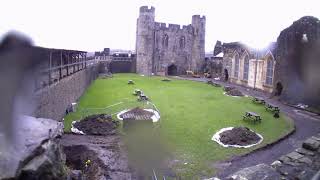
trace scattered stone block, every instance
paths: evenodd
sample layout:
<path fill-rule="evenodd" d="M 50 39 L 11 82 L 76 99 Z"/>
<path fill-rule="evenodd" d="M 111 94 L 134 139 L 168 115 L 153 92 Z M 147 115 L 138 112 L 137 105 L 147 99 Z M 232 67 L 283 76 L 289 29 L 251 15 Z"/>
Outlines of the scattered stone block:
<path fill-rule="evenodd" d="M 290 161 L 289 157 L 288 157 L 285 155 L 282 156 L 278 159 L 283 163 L 289 162 Z"/>
<path fill-rule="evenodd" d="M 298 161 L 302 163 L 306 164 L 310 166 L 312 165 L 312 160 L 310 158 L 306 157 L 303 157 L 298 160 Z"/>
<path fill-rule="evenodd" d="M 315 153 L 309 150 L 303 148 L 299 148 L 295 150 L 297 152 L 303 155 L 314 156 L 315 154 Z"/>
<path fill-rule="evenodd" d="M 301 172 L 301 169 L 299 167 L 290 165 L 285 165 L 285 164 L 282 166 L 280 166 L 276 168 L 276 171 L 280 173 L 282 175 L 286 177 L 286 179 L 296 179 L 293 177 L 297 177 Z"/>
<path fill-rule="evenodd" d="M 304 156 L 296 152 L 292 152 L 286 155 L 286 156 L 293 160 L 297 160 L 304 157 Z"/>
<path fill-rule="evenodd" d="M 320 137 L 314 136 L 311 137 L 311 138 L 320 142 Z"/>
<path fill-rule="evenodd" d="M 303 144 L 303 146 L 302 144 L 303 148 L 307 149 L 308 150 L 315 151 L 319 148 L 320 144 L 320 142 L 315 139 L 311 137 L 312 138 L 307 139 Z"/>
<path fill-rule="evenodd" d="M 18 116 L 19 125 L 16 134 L 16 138 L 20 140 L 14 143 L 15 148 L 8 149 L 8 151 L 0 152 L 0 179 L 64 179 L 66 175 L 64 170 L 65 156 L 62 151 L 62 148 L 59 142 L 59 137 L 61 137 L 63 132 L 63 123 L 54 120 L 41 118 L 36 118 L 29 116 Z"/>

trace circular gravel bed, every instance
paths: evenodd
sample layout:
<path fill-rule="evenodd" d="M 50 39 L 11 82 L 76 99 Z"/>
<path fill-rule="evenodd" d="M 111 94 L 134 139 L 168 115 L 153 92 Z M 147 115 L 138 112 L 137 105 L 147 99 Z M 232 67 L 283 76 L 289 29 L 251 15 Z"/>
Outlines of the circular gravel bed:
<path fill-rule="evenodd" d="M 114 121 L 110 115 L 102 114 L 98 114 L 100 115 L 92 115 L 87 117 L 80 121 L 77 121 L 73 122 L 71 131 L 78 134 L 97 135 L 111 135 L 116 133 L 116 129 L 119 125 L 119 122 L 115 120 Z"/>
<path fill-rule="evenodd" d="M 260 143 L 263 141 L 263 137 L 259 134 L 253 131 L 246 127 L 230 127 L 226 128 L 223 128 L 213 135 L 212 140 L 216 141 L 216 142 L 224 147 L 230 147 L 247 148 L 251 147 Z"/>
<path fill-rule="evenodd" d="M 120 112 L 117 114 L 117 118 L 120 120 L 128 119 L 139 120 L 151 120 L 154 122 L 155 122 L 159 121 L 160 117 L 160 115 L 158 112 L 158 111 L 151 109 L 146 109 L 138 108 L 139 107 L 127 110 L 124 110 Z"/>

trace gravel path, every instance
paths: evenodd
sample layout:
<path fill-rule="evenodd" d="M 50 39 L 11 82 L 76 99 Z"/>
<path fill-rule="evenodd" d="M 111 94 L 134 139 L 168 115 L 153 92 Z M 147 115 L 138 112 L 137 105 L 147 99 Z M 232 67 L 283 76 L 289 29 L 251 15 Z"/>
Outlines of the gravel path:
<path fill-rule="evenodd" d="M 277 159 L 286 154 L 293 151 L 297 148 L 301 146 L 302 142 L 309 137 L 316 134 L 320 132 L 320 116 L 315 114 L 300 110 L 283 104 L 276 100 L 268 98 L 271 95 L 260 91 L 256 91 L 252 89 L 245 87 L 228 83 L 217 81 L 213 81 L 222 85 L 235 86 L 246 95 L 264 98 L 267 103 L 271 103 L 279 106 L 280 110 L 288 116 L 293 119 L 296 127 L 296 131 L 291 135 L 287 138 L 267 148 L 256 151 L 245 156 L 236 157 L 230 160 L 214 164 L 213 166 L 218 169 L 217 177 L 223 178 L 243 168 L 253 166 L 262 163 L 270 164 Z M 185 78 L 175 77 L 179 79 L 191 80 L 196 81 L 206 82 L 210 79 L 202 78 Z"/>

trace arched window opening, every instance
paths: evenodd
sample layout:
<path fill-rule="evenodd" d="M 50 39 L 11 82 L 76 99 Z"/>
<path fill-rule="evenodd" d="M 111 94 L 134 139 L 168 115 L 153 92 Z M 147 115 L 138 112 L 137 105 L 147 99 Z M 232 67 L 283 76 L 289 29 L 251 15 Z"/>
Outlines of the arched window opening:
<path fill-rule="evenodd" d="M 266 80 L 266 84 L 271 85 L 272 85 L 273 79 L 273 61 L 274 60 L 270 59 L 267 61 L 267 65 Z"/>
<path fill-rule="evenodd" d="M 234 77 L 237 78 L 238 78 L 239 72 L 239 56 L 240 55 L 236 54 L 234 59 L 235 61 L 235 62 Z"/>
<path fill-rule="evenodd" d="M 180 39 L 179 44 L 180 44 L 180 48 L 183 49 L 185 48 L 185 38 L 183 35 Z"/>
<path fill-rule="evenodd" d="M 249 57 L 247 54 L 244 58 L 244 65 L 243 78 L 244 80 L 248 80 L 249 70 Z"/>
<path fill-rule="evenodd" d="M 163 42 L 162 43 L 163 47 L 167 48 L 168 46 L 168 44 L 169 38 L 167 34 L 165 34 L 163 38 Z"/>

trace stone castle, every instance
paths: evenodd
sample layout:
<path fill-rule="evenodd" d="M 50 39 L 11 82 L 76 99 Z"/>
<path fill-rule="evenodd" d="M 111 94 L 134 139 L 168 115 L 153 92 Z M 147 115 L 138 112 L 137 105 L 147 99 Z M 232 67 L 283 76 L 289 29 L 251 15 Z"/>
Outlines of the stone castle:
<path fill-rule="evenodd" d="M 155 22 L 155 7 L 148 8 L 147 6 L 142 6 L 137 20 L 136 44 L 137 64 L 137 73 L 148 75 L 154 74 L 161 75 L 173 75 L 184 74 L 187 70 L 200 71 L 205 59 L 205 28 L 206 20 L 205 16 L 196 15 L 192 16 L 192 23 L 186 26 L 184 25 L 181 29 L 180 25 L 174 24 L 170 24 L 168 26 L 164 23 Z"/>

